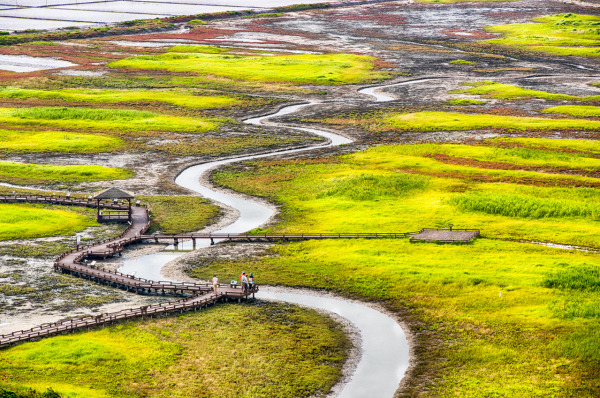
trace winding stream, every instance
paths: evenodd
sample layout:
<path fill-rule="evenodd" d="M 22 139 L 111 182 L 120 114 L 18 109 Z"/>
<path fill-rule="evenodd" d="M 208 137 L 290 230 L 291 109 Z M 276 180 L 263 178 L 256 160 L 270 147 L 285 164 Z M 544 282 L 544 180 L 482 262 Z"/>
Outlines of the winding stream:
<path fill-rule="evenodd" d="M 362 342 L 360 359 L 347 384 L 343 385 L 337 397 L 343 398 L 386 397 L 393 397 L 409 365 L 409 346 L 404 332 L 398 323 L 391 317 L 366 305 L 341 299 L 294 293 L 283 293 L 266 288 L 257 294 L 258 298 L 288 302 L 332 312 L 350 321 L 360 333 Z M 274 210 L 259 203 L 214 190 L 199 183 L 202 175 L 212 169 L 230 163 L 267 157 L 276 154 L 287 154 L 311 150 L 318 147 L 334 146 L 351 143 L 350 139 L 324 131 L 306 128 L 285 126 L 321 136 L 329 140 L 327 144 L 310 147 L 221 160 L 192 166 L 184 170 L 175 180 L 176 184 L 237 210 L 240 214 L 235 222 L 215 232 L 220 233 L 242 233 L 260 227 L 273 216 Z M 170 246 L 161 252 L 126 261 L 119 271 L 126 273 L 137 271 L 136 276 L 154 280 L 165 280 L 160 271 L 164 265 L 180 256 L 186 251 L 191 249 L 191 242 L 180 243 L 177 248 Z M 249 119 L 244 123 L 260 125 L 268 118 L 294 113 L 301 108 L 319 104 L 311 101 L 311 103 L 283 107 L 275 114 Z M 374 96 L 377 101 L 390 101 L 394 98 L 374 92 L 382 88 L 433 80 L 429 78 L 363 89 L 358 92 Z M 206 240 L 198 240 L 197 249 L 208 247 L 210 243 Z"/>

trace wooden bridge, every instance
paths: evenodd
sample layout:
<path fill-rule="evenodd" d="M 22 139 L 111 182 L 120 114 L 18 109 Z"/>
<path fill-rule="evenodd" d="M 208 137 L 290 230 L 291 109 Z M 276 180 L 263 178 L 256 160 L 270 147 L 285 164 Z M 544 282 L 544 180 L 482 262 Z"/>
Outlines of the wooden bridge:
<path fill-rule="evenodd" d="M 201 309 L 218 301 L 236 300 L 240 301 L 259 291 L 256 285 L 245 291 L 234 285 L 219 285 L 217 293 L 213 293 L 212 286 L 206 283 L 184 283 L 168 281 L 153 281 L 103 269 L 93 263 L 87 264 L 90 258 L 107 258 L 121 253 L 127 245 L 147 240 L 173 240 L 175 244 L 180 240 L 189 239 L 196 243 L 196 239 L 210 239 L 212 245 L 217 241 L 253 242 L 266 241 L 284 241 L 318 239 L 346 239 L 399 238 L 410 237 L 418 233 L 324 234 L 198 234 L 150 235 L 146 234 L 149 228 L 149 212 L 147 207 L 138 203 L 132 207 L 129 201 L 102 203 L 93 200 L 91 196 L 76 199 L 70 196 L 28 195 L 14 194 L 16 195 L 0 195 L 0 203 L 47 203 L 52 204 L 82 206 L 128 212 L 129 227 L 117 237 L 87 245 L 83 245 L 61 255 L 54 262 L 54 271 L 65 273 L 97 283 L 137 293 L 172 294 L 186 294 L 190 296 L 178 301 L 146 306 L 117 312 L 40 325 L 31 329 L 0 335 L 0 349 L 20 342 L 88 328 L 128 319 Z"/>

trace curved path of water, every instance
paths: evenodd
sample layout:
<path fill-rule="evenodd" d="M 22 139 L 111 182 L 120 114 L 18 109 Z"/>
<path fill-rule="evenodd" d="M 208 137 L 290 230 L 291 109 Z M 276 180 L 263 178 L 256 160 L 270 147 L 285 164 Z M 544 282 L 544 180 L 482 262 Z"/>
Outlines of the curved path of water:
<path fill-rule="evenodd" d="M 362 352 L 360 360 L 349 382 L 344 386 L 338 396 L 342 398 L 393 397 L 409 365 L 409 346 L 404 332 L 395 320 L 381 312 L 362 304 L 334 298 L 326 298 L 304 294 L 274 292 L 266 290 L 258 293 L 256 297 L 299 304 L 331 312 L 348 319 L 360 332 L 362 343 Z M 305 151 L 320 147 L 333 146 L 351 143 L 352 141 L 336 134 L 314 129 L 286 126 L 287 127 L 321 136 L 330 141 L 325 145 L 226 159 L 192 166 L 184 170 L 175 180 L 176 184 L 200 194 L 205 197 L 239 211 L 239 217 L 235 222 L 221 229 L 216 233 L 242 233 L 259 227 L 267 222 L 273 215 L 274 210 L 259 203 L 223 192 L 204 185 L 200 182 L 203 174 L 214 168 L 230 163 L 261 158 L 281 154 L 287 154 Z M 136 271 L 138 276 L 148 279 L 165 279 L 159 272 L 164 264 L 184 254 L 173 250 L 172 246 L 165 251 L 125 262 L 120 271 L 124 273 Z M 371 95 L 378 101 L 392 101 L 392 97 L 375 92 L 382 88 L 424 82 L 436 78 L 427 78 L 362 89 L 360 93 Z M 310 103 L 283 107 L 275 114 L 249 119 L 244 123 L 259 125 L 270 118 L 293 113 L 304 107 L 315 105 L 318 103 Z M 207 247 L 209 242 L 200 242 L 198 248 Z M 177 249 L 192 249 L 182 243 Z"/>

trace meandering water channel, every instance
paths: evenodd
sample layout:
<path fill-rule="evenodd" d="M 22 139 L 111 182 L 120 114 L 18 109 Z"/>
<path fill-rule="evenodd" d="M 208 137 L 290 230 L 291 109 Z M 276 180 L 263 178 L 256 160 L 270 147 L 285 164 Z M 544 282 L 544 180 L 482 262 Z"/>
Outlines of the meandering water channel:
<path fill-rule="evenodd" d="M 334 313 L 350 321 L 359 331 L 362 343 L 360 360 L 349 380 L 343 387 L 337 396 L 341 398 L 363 398 L 368 396 L 385 397 L 393 397 L 409 365 L 409 346 L 404 332 L 395 319 L 366 305 L 348 300 L 287 292 L 283 293 L 266 289 L 257 294 L 258 298 L 288 302 L 319 309 Z M 272 209 L 257 202 L 214 189 L 201 183 L 201 177 L 212 169 L 229 163 L 255 159 L 281 154 L 287 154 L 305 151 L 320 147 L 341 145 L 351 143 L 350 139 L 339 135 L 315 129 L 287 126 L 286 127 L 311 133 L 326 138 L 329 142 L 323 145 L 227 159 L 192 166 L 184 170 L 175 180 L 176 184 L 236 210 L 240 214 L 235 222 L 215 232 L 220 233 L 242 233 L 259 227 L 268 221 L 275 213 Z M 126 261 L 119 271 L 126 273 L 135 271 L 138 277 L 155 280 L 165 280 L 160 271 L 164 265 L 182 255 L 191 248 L 191 242 L 180 243 L 177 248 L 170 246 L 161 252 Z M 393 97 L 375 92 L 380 89 L 394 86 L 424 82 L 433 79 L 428 78 L 366 88 L 358 92 L 370 95 L 377 101 L 392 101 Z M 245 123 L 259 125 L 270 118 L 293 113 L 304 107 L 312 106 L 319 103 L 312 102 L 307 104 L 293 105 L 284 107 L 274 114 L 248 119 Z M 209 241 L 199 240 L 196 249 L 209 246 Z"/>

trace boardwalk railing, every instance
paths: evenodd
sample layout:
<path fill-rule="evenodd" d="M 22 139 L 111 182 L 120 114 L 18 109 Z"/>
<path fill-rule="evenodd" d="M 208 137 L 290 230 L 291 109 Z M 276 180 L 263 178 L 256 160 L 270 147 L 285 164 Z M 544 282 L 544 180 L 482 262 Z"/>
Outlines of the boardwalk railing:
<path fill-rule="evenodd" d="M 151 316 L 177 311 L 197 310 L 220 299 L 236 298 L 240 300 L 258 291 L 258 287 L 245 291 L 230 285 L 220 285 L 222 290 L 215 294 L 212 290 L 212 285 L 205 283 L 183 283 L 168 281 L 153 281 L 128 275 L 115 271 L 105 270 L 84 261 L 87 257 L 107 257 L 121 252 L 125 246 L 147 239 L 175 239 L 211 239 L 211 244 L 216 240 L 254 241 L 262 239 L 271 240 L 341 239 L 360 238 L 398 238 L 411 236 L 415 233 L 317 234 L 206 234 L 144 235 L 149 229 L 149 209 L 145 205 L 143 212 L 137 205 L 130 224 L 118 237 L 83 245 L 60 255 L 54 262 L 54 269 L 87 279 L 119 288 L 133 289 L 137 292 L 154 290 L 155 292 L 169 290 L 175 292 L 190 292 L 194 295 L 178 301 L 145 306 L 116 312 L 41 325 L 27 330 L 23 330 L 0 336 L 0 348 L 20 342 L 114 322 L 138 317 Z M 76 198 L 56 196 L 28 195 L 0 195 L 0 202 L 18 202 L 51 203 L 92 207 L 96 207 L 98 203 L 89 198 Z M 124 210 L 129 208 L 128 204 L 110 203 L 101 203 L 101 207 L 116 210 Z"/>
<path fill-rule="evenodd" d="M 0 335 L 0 349 L 24 341 L 66 333 L 91 327 L 100 326 L 120 321 L 143 317 L 147 316 L 151 317 L 178 311 L 182 312 L 201 309 L 211 304 L 215 304 L 218 300 L 230 298 L 239 298 L 239 295 L 233 295 L 229 292 L 219 292 L 209 294 L 202 296 L 195 296 L 191 298 L 187 298 L 172 302 L 158 304 L 128 309 L 113 313 L 109 313 L 52 323 L 47 323 L 25 330 L 16 331 L 9 334 Z M 247 293 L 256 293 L 260 289 L 256 286 Z"/>

